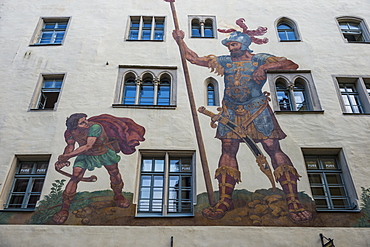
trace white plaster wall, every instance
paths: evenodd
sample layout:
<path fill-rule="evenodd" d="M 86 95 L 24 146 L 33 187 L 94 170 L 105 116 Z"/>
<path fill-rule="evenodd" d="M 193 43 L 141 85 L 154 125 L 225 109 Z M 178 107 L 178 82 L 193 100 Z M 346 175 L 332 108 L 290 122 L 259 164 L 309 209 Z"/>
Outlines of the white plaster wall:
<path fill-rule="evenodd" d="M 53 170 L 53 164 L 65 146 L 63 138 L 66 117 L 75 112 L 84 112 L 91 116 L 104 113 L 131 118 L 146 128 L 146 141 L 138 147 L 143 149 L 186 150 L 197 150 L 183 75 L 177 46 L 170 36 L 173 25 L 168 4 L 161 0 L 150 1 L 140 0 L 79 1 L 3 0 L 0 4 L 0 81 L 1 85 L 0 98 L 0 194 L 1 198 L 8 193 L 3 188 L 11 164 L 16 154 L 52 154 L 46 184 L 63 177 Z M 369 148 L 370 124 L 369 115 L 355 116 L 343 116 L 335 89 L 332 75 L 370 75 L 370 66 L 368 59 L 370 52 L 370 44 L 352 44 L 344 42 L 335 18 L 341 16 L 358 16 L 369 24 L 370 2 L 365 0 L 343 1 L 309 1 L 287 0 L 242 2 L 234 0 L 226 1 L 178 1 L 176 3 L 180 25 L 188 35 L 188 15 L 215 15 L 217 22 L 224 20 L 231 24 L 242 16 L 251 30 L 264 25 L 270 29 L 265 36 L 271 40 L 267 45 L 251 45 L 255 53 L 264 52 L 287 57 L 300 65 L 300 69 L 311 70 L 324 114 L 303 114 L 276 115 L 288 137 L 280 143 L 292 160 L 302 177 L 299 189 L 310 193 L 301 151 L 301 147 L 333 148 L 343 148 L 358 194 L 362 193 L 360 187 L 369 187 L 367 161 Z M 118 65 L 139 65 L 178 66 L 177 106 L 175 110 L 112 108 L 118 74 Z M 56 111 L 28 111 L 40 73 L 66 73 L 65 81 Z M 125 42 L 129 15 L 166 16 L 166 37 L 164 42 Z M 40 17 L 72 17 L 63 46 L 49 46 L 33 47 L 29 44 Z M 236 187 L 252 190 L 260 188 L 269 188 L 269 182 L 259 170 L 251 153 L 243 145 L 238 155 L 243 182 Z M 209 118 L 200 115 L 200 120 L 212 177 L 220 154 L 220 142 L 213 138 L 216 130 L 209 128 Z M 288 17 L 297 22 L 302 42 L 279 43 L 274 27 L 276 20 L 282 16 Z M 218 79 L 222 96 L 222 78 L 210 73 L 207 69 L 188 64 L 197 107 L 204 104 L 204 80 L 211 75 Z M 218 39 L 185 39 L 189 46 L 201 56 L 211 54 L 221 55 L 229 53 L 220 43 L 223 36 L 218 33 Z M 123 157 L 119 165 L 125 181 L 125 190 L 135 192 L 137 181 L 138 153 Z M 80 183 L 78 191 L 105 189 L 109 188 L 108 176 L 103 168 L 92 172 L 100 179 L 94 184 Z M 205 191 L 199 156 L 197 154 L 197 194 Z M 50 189 L 46 186 L 43 193 L 48 194 Z M 216 107 L 208 108 L 216 112 Z M 216 189 L 216 180 L 213 184 Z"/>
<path fill-rule="evenodd" d="M 289 246 L 312 247 L 321 246 L 320 233 L 329 238 L 334 239 L 334 244 L 339 247 L 352 246 L 370 246 L 370 229 L 348 228 L 332 228 L 270 227 L 220 227 L 216 226 L 210 227 L 203 226 L 197 227 L 136 227 L 92 226 L 88 227 L 74 226 L 34 226 L 31 228 L 27 226 L 6 225 L 8 226 L 0 226 L 0 246 L 5 247 L 14 247 L 25 246 L 34 247 L 46 246 L 50 247 L 63 245 L 68 246 L 105 246 L 116 247 L 114 246 L 162 247 L 171 246 L 171 235 L 173 238 L 173 247 L 191 246 L 204 247 L 212 246 L 216 247 L 231 246 L 239 247 L 254 246 L 269 246 L 284 247 Z M 48 238 L 40 236 L 50 236 Z"/>

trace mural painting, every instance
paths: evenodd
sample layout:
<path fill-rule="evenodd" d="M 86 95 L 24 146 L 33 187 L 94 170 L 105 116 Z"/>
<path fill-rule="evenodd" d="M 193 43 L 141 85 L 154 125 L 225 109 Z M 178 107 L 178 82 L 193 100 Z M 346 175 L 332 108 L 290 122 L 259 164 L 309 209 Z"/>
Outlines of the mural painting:
<path fill-rule="evenodd" d="M 180 30 L 175 30 L 172 35 L 176 41 L 185 51 L 186 59 L 193 64 L 209 68 L 220 76 L 224 76 L 225 89 L 222 105 L 219 109 L 219 113 L 212 116 L 213 126 L 215 121 L 219 121 L 216 136 L 221 141 L 222 151 L 215 177 L 219 182 L 219 190 L 220 198 L 217 204 L 203 210 L 203 216 L 209 219 L 220 219 L 235 208 L 232 195 L 235 185 L 242 181 L 236 157 L 240 144 L 246 136 L 251 141 L 248 145 L 252 145 L 252 149 L 257 147 L 255 143 L 261 143 L 263 148 L 270 157 L 276 180 L 282 186 L 289 212 L 290 219 L 294 222 L 306 222 L 312 220 L 312 213 L 303 207 L 298 198 L 297 182 L 300 177 L 289 157 L 281 150 L 279 141 L 285 138 L 286 134 L 281 129 L 268 103 L 268 92 L 262 92 L 262 88 L 266 81 L 266 73 L 267 69 L 282 70 L 294 70 L 298 68 L 297 64 L 284 57 L 279 57 L 265 53 L 254 54 L 249 47 L 252 43 L 263 44 L 268 42 L 267 38 L 261 39 L 256 37 L 266 33 L 268 28 L 260 27 L 255 30 L 249 30 L 242 18 L 235 21 L 242 31 L 234 29 L 218 30 L 224 33 L 230 33 L 230 36 L 222 40 L 222 44 L 228 48 L 230 55 L 217 56 L 211 55 L 200 57 L 184 43 L 184 32 Z M 267 159 L 260 152 L 256 159 Z M 259 164 L 267 162 L 258 161 Z"/>
<path fill-rule="evenodd" d="M 130 119 L 126 118 L 119 118 L 106 114 L 93 117 L 87 119 L 87 115 L 83 113 L 74 113 L 66 121 L 67 130 L 65 131 L 64 136 L 67 145 L 55 164 L 55 169 L 60 172 L 63 167 L 70 165 L 69 159 L 76 157 L 73 167 L 73 174 L 61 173 L 70 177 L 68 182 L 62 195 L 62 207 L 53 217 L 54 224 L 62 224 L 67 220 L 69 215 L 70 205 L 76 193 L 78 183 L 81 181 L 90 182 L 98 179 L 94 176 L 90 177 L 83 177 L 87 169 L 91 171 L 96 168 L 105 167 L 110 177 L 110 182 L 111 188 L 114 194 L 113 199 L 117 206 L 123 208 L 128 208 L 131 202 L 123 196 L 122 191 L 124 184 L 118 166 L 120 159 L 117 153 L 131 154 L 135 152 L 135 148 L 140 142 L 145 140 L 144 137 L 145 129 Z M 77 142 L 79 147 L 75 148 Z"/>
<path fill-rule="evenodd" d="M 197 205 L 194 206 L 193 217 L 154 218 L 136 217 L 135 209 L 136 205 L 132 205 L 133 193 L 123 191 L 124 183 L 117 164 L 121 158 L 117 153 L 121 152 L 126 155 L 133 154 L 140 143 L 144 141 L 145 128 L 130 119 L 105 114 L 88 118 L 85 113 L 75 113 L 67 118 L 64 136 L 67 145 L 55 164 L 56 171 L 70 178 L 56 180 L 52 183 L 51 192 L 39 201 L 35 212 L 22 213 L 10 212 L 0 212 L 0 224 L 39 224 L 104 225 L 162 226 L 169 225 L 226 225 L 245 226 L 249 225 L 278 226 L 347 226 L 370 227 L 370 189 L 363 188 L 361 214 L 347 213 L 336 214 L 316 212 L 313 199 L 303 192 L 298 192 L 297 183 L 300 177 L 289 157 L 281 150 L 280 142 L 287 136 L 280 127 L 269 105 L 269 93 L 261 91 L 266 81 L 266 70 L 296 70 L 299 66 L 289 59 L 265 53 L 254 54 L 250 47 L 251 43 L 264 44 L 268 42 L 267 38 L 256 38 L 267 33 L 267 28 L 261 27 L 250 31 L 242 19 L 238 19 L 236 23 L 240 29 L 236 28 L 218 31 L 231 34 L 220 42 L 229 50 L 230 55 L 215 56 L 211 55 L 200 57 L 184 43 L 184 32 L 180 30 L 173 31 L 173 39 L 184 49 L 186 58 L 190 63 L 210 69 L 224 78 L 225 87 L 222 105 L 215 114 L 201 107 L 197 111 L 211 117 L 211 127 L 217 128 L 216 136 L 221 142 L 221 154 L 215 176 L 219 184 L 218 190 L 215 194 L 219 201 L 214 205 L 209 205 L 207 193 L 197 194 Z M 245 189 L 234 190 L 237 183 L 242 182 L 237 157 L 239 145 L 247 144 L 263 174 L 267 176 L 273 187 L 269 189 L 260 189 L 252 192 Z M 76 192 L 79 182 L 96 182 L 97 176 L 84 177 L 86 170 L 91 171 L 104 166 L 110 178 L 111 190 Z M 71 158 L 75 158 L 71 175 L 63 169 L 69 166 Z M 269 156 L 273 170 L 269 166 L 266 158 L 258 146 L 262 146 L 265 153 Z M 275 182 L 280 183 L 281 189 L 275 187 Z"/>

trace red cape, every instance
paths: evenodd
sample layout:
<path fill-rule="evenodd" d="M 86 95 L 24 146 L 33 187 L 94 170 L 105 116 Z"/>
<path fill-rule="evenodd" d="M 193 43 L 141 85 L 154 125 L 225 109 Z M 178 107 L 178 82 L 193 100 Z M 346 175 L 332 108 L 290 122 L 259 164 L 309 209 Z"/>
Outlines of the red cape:
<path fill-rule="evenodd" d="M 131 154 L 135 152 L 138 145 L 145 140 L 144 136 L 145 132 L 145 128 L 137 124 L 130 118 L 117 117 L 107 114 L 101 114 L 103 115 L 94 116 L 89 118 L 88 121 L 95 122 L 101 125 L 104 129 L 109 139 L 115 139 L 118 141 L 120 149 L 124 154 Z"/>

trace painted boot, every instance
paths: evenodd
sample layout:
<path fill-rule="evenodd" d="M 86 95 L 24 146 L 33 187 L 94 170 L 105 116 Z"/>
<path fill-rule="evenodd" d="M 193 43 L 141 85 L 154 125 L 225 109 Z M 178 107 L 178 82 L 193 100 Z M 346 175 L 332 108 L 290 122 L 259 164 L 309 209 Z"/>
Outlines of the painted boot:
<path fill-rule="evenodd" d="M 234 210 L 234 205 L 232 199 L 232 194 L 236 183 L 240 183 L 240 171 L 230 167 L 224 166 L 220 166 L 216 171 L 215 177 L 219 182 L 219 192 L 220 198 L 218 202 L 213 207 L 205 208 L 202 212 L 203 216 L 209 219 L 217 220 L 223 218 L 227 212 Z"/>
<path fill-rule="evenodd" d="M 54 213 L 53 219 L 52 219 L 54 223 L 59 224 L 63 224 L 68 218 L 69 214 L 69 210 L 71 202 L 73 199 L 76 193 L 77 192 L 72 193 L 68 193 L 64 191 L 62 195 L 62 207 L 60 211 L 55 214 Z"/>
<path fill-rule="evenodd" d="M 285 194 L 287 206 L 288 208 L 289 216 L 292 222 L 297 223 L 309 222 L 312 218 L 312 214 L 303 207 L 298 199 L 297 180 L 301 177 L 293 166 L 287 165 L 281 165 L 275 169 L 274 174 L 276 181 L 280 183 L 282 187 Z"/>
<path fill-rule="evenodd" d="M 122 193 L 122 191 L 124 184 L 122 180 L 120 184 L 115 184 L 111 183 L 111 187 L 114 193 L 114 195 L 113 199 L 118 207 L 124 208 L 128 208 L 130 205 L 130 201 L 123 196 Z"/>

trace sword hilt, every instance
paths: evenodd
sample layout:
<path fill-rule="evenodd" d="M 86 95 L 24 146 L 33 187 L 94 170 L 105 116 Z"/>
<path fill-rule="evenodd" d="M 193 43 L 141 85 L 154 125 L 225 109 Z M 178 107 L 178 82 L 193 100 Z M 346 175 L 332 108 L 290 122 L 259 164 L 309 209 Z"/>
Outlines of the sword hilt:
<path fill-rule="evenodd" d="M 203 106 L 202 106 L 198 108 L 198 112 L 199 112 L 207 116 L 211 117 L 211 122 L 210 124 L 212 128 L 216 128 L 217 127 L 217 123 L 216 125 L 215 122 L 220 120 L 221 116 L 218 114 L 216 114 L 208 110 Z"/>

